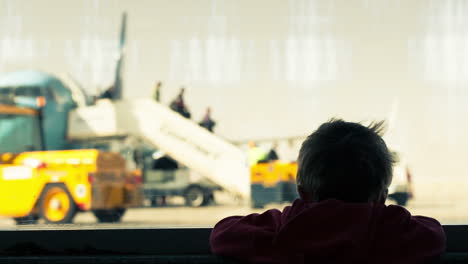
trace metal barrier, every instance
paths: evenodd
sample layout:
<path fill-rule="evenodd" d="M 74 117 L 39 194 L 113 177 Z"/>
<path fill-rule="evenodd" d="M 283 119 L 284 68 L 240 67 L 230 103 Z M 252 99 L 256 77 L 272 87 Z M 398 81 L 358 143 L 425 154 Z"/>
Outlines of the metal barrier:
<path fill-rule="evenodd" d="M 208 239 L 211 229 L 207 228 L 161 229 L 122 229 L 84 230 L 65 230 L 60 230 L 6 230 L 0 231 L 0 264 L 9 263 L 20 263 L 24 264 L 35 263 L 62 264 L 69 263 L 118 264 L 122 263 L 141 264 L 181 263 L 194 264 L 232 264 L 237 262 L 212 255 L 210 251 Z M 447 251 L 437 263 L 468 263 L 468 226 L 444 226 L 447 236 Z"/>

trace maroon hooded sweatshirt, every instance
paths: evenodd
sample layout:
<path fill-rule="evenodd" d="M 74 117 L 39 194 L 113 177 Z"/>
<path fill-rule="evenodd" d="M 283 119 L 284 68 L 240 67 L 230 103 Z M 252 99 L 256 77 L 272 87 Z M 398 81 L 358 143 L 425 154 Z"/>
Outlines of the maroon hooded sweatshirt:
<path fill-rule="evenodd" d="M 399 206 L 367 203 L 347 203 L 336 200 L 329 200 L 313 203 L 308 203 L 298 199 L 290 206 L 285 207 L 283 212 L 275 209 L 269 210 L 261 214 L 253 214 L 245 216 L 234 216 L 223 219 L 215 226 L 211 234 L 210 241 L 212 252 L 218 255 L 230 257 L 248 263 L 344 263 L 349 264 L 353 263 L 408 264 L 426 263 L 441 255 L 445 251 L 446 239 L 444 231 L 437 220 L 421 216 L 413 216 L 404 208 Z"/>

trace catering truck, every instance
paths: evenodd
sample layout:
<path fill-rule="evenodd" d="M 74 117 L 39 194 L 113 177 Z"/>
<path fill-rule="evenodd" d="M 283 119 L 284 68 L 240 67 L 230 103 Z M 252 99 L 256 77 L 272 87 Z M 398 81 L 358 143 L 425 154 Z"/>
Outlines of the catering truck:
<path fill-rule="evenodd" d="M 141 205 L 143 196 L 139 176 L 127 171 L 122 157 L 118 153 L 102 152 L 94 149 L 83 150 L 47 151 L 24 152 L 19 154 L 5 153 L 1 155 L 0 164 L 0 215 L 12 217 L 19 224 L 35 223 L 42 218 L 47 223 L 71 223 L 77 212 L 92 211 L 99 222 L 116 222 L 120 221 L 127 208 Z"/>
<path fill-rule="evenodd" d="M 75 142 L 86 148 L 97 149 L 119 153 L 125 158 L 127 169 L 141 171 L 145 199 L 154 207 L 160 205 L 166 205 L 171 199 L 166 198 L 179 197 L 184 198 L 186 206 L 197 207 L 214 204 L 215 192 L 223 190 L 221 186 L 213 182 L 173 159 L 164 153 L 155 149 L 141 138 L 133 136 L 118 136 L 116 137 L 109 137 L 80 140 Z"/>
<path fill-rule="evenodd" d="M 77 212 L 86 211 L 92 211 L 99 222 L 115 222 L 120 221 L 126 209 L 142 205 L 143 201 L 143 190 L 141 184 L 141 173 L 137 170 L 128 170 L 124 159 L 120 154 L 92 149 L 53 150 L 39 151 L 47 148 L 47 143 L 44 139 L 43 118 L 41 108 L 43 100 L 22 101 L 23 106 L 28 104 L 32 107 L 19 106 L 4 96 L 0 102 L 0 215 L 14 218 L 18 224 L 35 223 L 42 218 L 48 223 L 70 223 Z"/>

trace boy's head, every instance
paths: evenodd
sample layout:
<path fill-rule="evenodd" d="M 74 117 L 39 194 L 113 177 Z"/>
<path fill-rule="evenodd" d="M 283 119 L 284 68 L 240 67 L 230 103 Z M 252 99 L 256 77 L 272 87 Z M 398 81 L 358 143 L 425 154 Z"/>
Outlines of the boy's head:
<path fill-rule="evenodd" d="M 300 195 L 303 199 L 311 201 L 319 201 L 329 199 L 336 199 L 348 202 L 384 202 L 387 195 L 387 189 L 392 179 L 392 173 L 394 160 L 382 137 L 384 126 L 384 122 L 374 123 L 367 127 L 358 123 L 346 122 L 342 120 L 333 119 L 323 124 L 304 141 L 300 150 L 298 161 L 297 183 Z"/>

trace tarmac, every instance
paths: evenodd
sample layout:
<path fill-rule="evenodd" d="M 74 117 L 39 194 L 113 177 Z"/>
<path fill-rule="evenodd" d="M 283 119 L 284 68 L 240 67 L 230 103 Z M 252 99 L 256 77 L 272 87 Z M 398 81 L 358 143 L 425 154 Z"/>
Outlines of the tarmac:
<path fill-rule="evenodd" d="M 246 205 L 242 205 L 231 202 L 222 202 L 204 207 L 195 208 L 184 206 L 183 198 L 173 198 L 168 200 L 168 205 L 157 207 L 145 207 L 128 209 L 120 223 L 106 224 L 97 223 L 97 220 L 91 212 L 86 212 L 78 213 L 75 218 L 73 224 L 59 225 L 51 225 L 40 222 L 35 225 L 16 226 L 14 220 L 4 217 L 0 218 L 0 229 L 90 229 L 103 228 L 107 229 L 122 228 L 160 228 L 183 227 L 213 227 L 217 222 L 225 217 L 233 215 L 244 215 L 252 213 L 260 213 L 267 209 L 276 208 L 281 209 L 289 204 L 271 204 L 263 209 L 253 209 Z M 423 215 L 435 218 L 445 225 L 455 225 L 468 223 L 468 205 L 462 202 L 454 203 L 436 203 L 416 198 L 410 201 L 406 207 L 413 215 Z M 391 200 L 387 204 L 394 204 Z M 218 200 L 224 200 L 217 197 Z"/>

